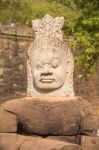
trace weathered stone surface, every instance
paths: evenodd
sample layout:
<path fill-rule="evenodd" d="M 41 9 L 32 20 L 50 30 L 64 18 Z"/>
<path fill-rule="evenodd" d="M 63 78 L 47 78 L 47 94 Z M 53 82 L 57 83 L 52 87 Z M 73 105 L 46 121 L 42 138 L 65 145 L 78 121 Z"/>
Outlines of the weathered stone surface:
<path fill-rule="evenodd" d="M 57 141 L 45 139 L 38 139 L 36 140 L 26 141 L 21 145 L 20 150 L 40 150 L 38 149 L 43 150 L 81 150 L 81 147 L 79 145 L 66 143 L 67 142 Z"/>
<path fill-rule="evenodd" d="M 64 18 L 62 17 L 58 17 L 54 18 L 49 15 L 45 15 L 41 20 L 33 20 L 33 27 L 36 32 L 34 41 L 30 46 L 28 50 L 27 70 L 27 76 L 28 80 L 27 87 L 27 92 L 29 96 L 39 95 L 54 96 L 74 96 L 73 85 L 73 73 L 74 63 L 73 56 L 70 50 L 70 48 L 66 42 L 63 42 L 62 32 L 61 30 L 64 23 Z"/>
<path fill-rule="evenodd" d="M 93 117 L 93 110 L 90 104 L 85 101 L 79 99 L 79 97 L 77 100 L 77 97 L 70 97 L 72 98 L 66 97 L 45 97 L 41 96 L 43 97 L 28 97 L 21 99 L 11 101 L 7 102 L 1 106 L 4 110 L 12 113 L 16 115 L 18 123 L 19 124 L 20 124 L 21 129 L 25 131 L 27 133 L 32 133 L 46 135 L 50 134 L 57 135 L 76 135 L 80 133 L 81 134 L 85 132 L 87 128 L 87 126 L 81 126 L 82 121 L 87 117 L 85 116 L 92 115 Z M 90 119 L 90 123 L 93 128 L 89 129 L 89 133 L 94 134 L 94 130 L 95 132 L 99 126 L 98 127 L 99 121 L 98 123 L 96 119 L 96 123 L 91 120 Z M 85 121 L 87 122 L 86 118 Z M 10 128 L 9 131 L 10 133 Z"/>
<path fill-rule="evenodd" d="M 71 143 L 63 142 L 65 141 L 60 141 L 57 139 L 58 140 L 49 139 L 43 138 L 39 136 L 29 136 L 25 137 L 27 136 L 22 136 L 18 135 L 18 139 L 19 143 L 21 141 L 22 143 L 20 147 L 20 150 L 39 150 L 37 149 L 44 150 L 66 150 L 64 149 L 69 150 L 81 150 L 81 147 L 79 145 Z"/>
<path fill-rule="evenodd" d="M 56 140 L 56 141 L 54 140 L 43 138 L 39 136 L 26 136 L 15 134 L 4 133 L 0 133 L 0 150 L 40 150 L 38 149 L 43 150 L 81 150 L 81 147 L 79 145 L 65 142 Z"/>
<path fill-rule="evenodd" d="M 6 133 L 7 134 L 3 133 L 0 133 L 0 150 L 17 150 L 18 146 L 17 142 L 18 138 L 17 140 L 17 135 L 16 134 L 12 134 Z"/>
<path fill-rule="evenodd" d="M 83 132 L 84 134 L 92 136 L 90 135 L 96 135 L 97 133 L 98 128 L 99 130 L 99 116 L 97 115 L 92 115 L 88 114 L 82 121 L 81 123 L 81 127 L 80 132 L 84 131 Z M 94 132 L 89 132 L 92 131 Z M 84 130 L 85 129 L 87 130 Z M 96 129 L 97 129 L 97 130 L 96 131 Z"/>
<path fill-rule="evenodd" d="M 99 137 L 83 136 L 82 135 L 81 142 L 81 146 L 83 149 L 84 150 L 99 150 Z"/>
<path fill-rule="evenodd" d="M 3 133 L 7 132 L 5 133 L 9 132 L 12 133 L 17 131 L 17 122 L 16 115 L 15 114 L 8 111 L 6 111 L 2 108 L 0 108 L 0 133 Z"/>
<path fill-rule="evenodd" d="M 62 141 L 71 143 L 78 144 L 78 141 L 76 136 L 48 136 L 45 138 L 49 139 Z"/>
<path fill-rule="evenodd" d="M 0 82 L 0 95 L 1 95 L 5 97 L 7 94 L 7 96 L 13 94 L 12 98 L 17 94 L 18 96 L 18 94 L 22 95 L 26 95 L 26 84 L 27 86 L 26 73 L 27 69 L 26 69 L 27 51 L 29 44 L 30 46 L 31 40 L 32 39 L 33 41 L 33 28 L 31 31 L 31 28 L 25 28 L 24 32 L 23 33 L 24 35 L 28 35 L 24 37 L 23 35 L 21 38 L 20 34 L 18 37 L 19 32 L 21 35 L 24 27 L 13 27 L 13 28 L 6 26 L 0 26 L 0 32 L 5 34 L 1 34 L 0 35 L 0 80 L 1 78 L 2 82 Z M 20 69 L 20 64 L 24 65 L 23 66 L 23 69 Z M 28 39 L 29 33 L 31 38 L 29 38 Z M 13 36 L 13 34 L 16 34 L 16 36 Z M 6 32 L 7 34 L 6 36 Z M 32 34 L 32 38 L 31 36 Z M 1 96 L 0 97 L 1 99 Z"/>

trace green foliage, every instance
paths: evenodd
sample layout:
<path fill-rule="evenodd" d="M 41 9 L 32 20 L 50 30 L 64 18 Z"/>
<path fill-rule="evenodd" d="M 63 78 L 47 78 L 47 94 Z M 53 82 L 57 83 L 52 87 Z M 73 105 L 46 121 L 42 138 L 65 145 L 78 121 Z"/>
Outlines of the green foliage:
<path fill-rule="evenodd" d="M 69 7 L 64 7 L 66 6 L 61 3 L 53 0 L 54 1 L 44 0 L 37 0 L 39 1 L 33 0 L 29 0 L 31 1 L 25 0 L 19 0 L 21 1 L 15 0 L 4 0 L 0 2 L 0 7 L 1 5 L 0 11 L 1 15 L 0 16 L 0 23 L 1 21 L 4 25 L 5 23 L 7 24 L 13 22 L 21 24 L 28 24 L 30 23 L 32 19 L 38 18 L 42 18 L 47 13 L 55 17 L 56 16 L 64 16 L 66 20 L 67 23 L 72 24 L 69 22 L 71 22 L 77 18 L 78 18 L 78 12 L 72 11 L 67 8 Z"/>
<path fill-rule="evenodd" d="M 74 47 L 81 50 L 81 51 L 80 55 L 76 57 L 76 61 L 80 66 L 83 76 L 84 77 L 88 77 L 93 73 L 95 72 L 95 65 L 97 61 L 99 58 L 99 1 L 97 0 L 92 0 L 94 1 L 89 0 L 85 1 L 86 0 L 80 0 L 79 6 L 81 10 L 81 15 L 78 19 L 75 25 L 74 36 L 75 36 L 75 40 L 73 44 Z M 78 1 L 79 3 L 79 0 Z M 77 4 L 77 1 L 76 2 Z"/>
<path fill-rule="evenodd" d="M 88 77 L 93 73 L 95 72 L 95 64 L 96 62 L 99 58 L 99 11 L 99 0 L 29 0 L 1 0 L 0 3 L 0 22 L 3 24 L 9 24 L 13 22 L 17 24 L 25 24 L 29 26 L 31 25 L 31 20 L 37 18 L 42 18 L 45 14 L 49 14 L 53 16 L 53 17 L 58 16 L 64 16 L 65 20 L 65 24 L 63 28 L 64 31 L 66 35 L 70 35 L 74 37 L 74 41 L 72 44 L 73 48 L 77 49 L 77 51 L 80 51 L 78 56 L 74 59 L 80 67 L 82 72 L 83 77 Z"/>

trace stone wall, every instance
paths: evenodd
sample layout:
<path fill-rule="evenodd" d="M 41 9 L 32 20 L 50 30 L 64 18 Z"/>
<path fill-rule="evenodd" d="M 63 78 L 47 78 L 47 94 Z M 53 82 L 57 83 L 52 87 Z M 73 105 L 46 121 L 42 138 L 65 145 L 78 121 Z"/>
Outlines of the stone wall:
<path fill-rule="evenodd" d="M 92 76 L 85 80 L 80 77 L 80 73 L 78 71 L 76 67 L 75 66 L 74 81 L 74 87 L 76 95 L 85 96 L 87 96 L 91 98 L 92 96 L 92 98 L 95 97 L 97 98 L 99 95 L 99 61 L 96 66 L 96 73 L 92 75 Z"/>
<path fill-rule="evenodd" d="M 2 26 L 0 26 L 0 95 L 4 96 L 7 95 L 22 95 L 20 96 L 26 95 L 27 79 L 26 75 L 27 73 L 26 61 L 27 59 L 27 50 L 31 42 L 33 41 L 34 37 L 34 33 L 32 29 L 27 27 L 22 26 L 18 27 Z M 94 97 L 98 97 L 99 95 L 99 63 L 98 61 L 96 68 L 97 68 L 97 72 L 93 76 L 86 80 L 82 80 L 80 77 L 80 73 L 78 72 L 77 67 L 75 67 L 74 78 L 74 83 L 75 95 L 85 96 Z"/>
<path fill-rule="evenodd" d="M 26 67 L 27 53 L 27 49 L 32 41 L 33 39 L 33 37 L 32 30 L 28 28 L 22 26 L 17 28 L 16 27 L 2 26 L 0 29 L 0 95 L 18 94 L 24 95 L 26 92 L 27 77 L 26 76 Z"/>

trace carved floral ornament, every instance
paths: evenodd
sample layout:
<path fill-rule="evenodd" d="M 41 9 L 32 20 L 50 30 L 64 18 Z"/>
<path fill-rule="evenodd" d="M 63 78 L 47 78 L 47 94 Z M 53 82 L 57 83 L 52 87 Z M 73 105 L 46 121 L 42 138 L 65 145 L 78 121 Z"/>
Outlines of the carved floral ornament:
<path fill-rule="evenodd" d="M 72 54 L 68 45 L 63 41 L 62 32 L 61 30 L 64 23 L 64 18 L 62 17 L 56 17 L 55 19 L 49 15 L 45 15 L 41 20 L 33 20 L 32 22 L 33 28 L 35 31 L 35 39 L 28 49 L 27 71 L 27 81 L 28 83 L 27 94 L 31 96 L 37 95 L 41 95 L 60 96 L 72 96 L 74 95 L 73 86 L 73 74 L 74 62 Z M 39 71 L 37 69 L 38 67 L 35 66 L 39 66 Z M 55 65 L 57 66 L 55 69 Z"/>
<path fill-rule="evenodd" d="M 54 38 L 61 39 L 59 40 L 63 41 L 61 28 L 63 27 L 64 21 L 64 17 L 56 17 L 55 19 L 49 15 L 44 16 L 41 20 L 37 19 L 38 20 L 33 20 L 32 23 L 33 29 L 34 29 L 36 33 L 35 34 L 35 39 L 39 39 L 40 37 L 42 38 L 44 36 L 49 37 L 47 36 Z"/>

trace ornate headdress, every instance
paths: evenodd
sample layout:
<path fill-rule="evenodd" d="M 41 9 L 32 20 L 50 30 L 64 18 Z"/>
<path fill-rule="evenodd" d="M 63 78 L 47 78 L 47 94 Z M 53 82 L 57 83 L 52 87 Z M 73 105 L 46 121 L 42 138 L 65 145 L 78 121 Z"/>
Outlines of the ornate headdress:
<path fill-rule="evenodd" d="M 74 63 L 72 53 L 71 53 L 67 43 L 64 43 L 62 34 L 62 30 L 61 30 L 63 26 L 64 22 L 64 17 L 56 17 L 55 19 L 49 15 L 45 15 L 41 20 L 37 19 L 32 21 L 32 25 L 35 32 L 35 39 L 31 45 L 30 46 L 28 50 L 28 55 L 27 66 L 28 72 L 27 70 L 28 84 L 27 93 L 32 96 L 35 95 L 34 87 L 33 86 L 33 82 L 32 69 L 31 69 L 33 61 L 32 60 L 34 55 L 39 52 L 43 49 L 45 51 L 49 52 L 50 48 L 52 48 L 58 50 L 58 51 L 63 53 L 65 55 L 63 55 L 66 59 L 67 64 L 68 76 L 65 92 L 66 93 L 64 94 L 69 96 L 74 94 L 73 89 L 73 71 Z"/>

